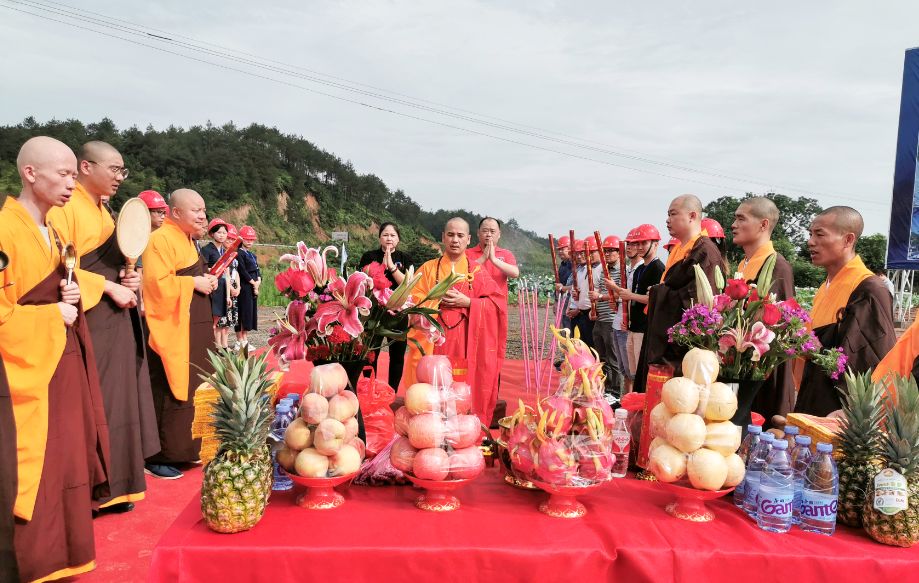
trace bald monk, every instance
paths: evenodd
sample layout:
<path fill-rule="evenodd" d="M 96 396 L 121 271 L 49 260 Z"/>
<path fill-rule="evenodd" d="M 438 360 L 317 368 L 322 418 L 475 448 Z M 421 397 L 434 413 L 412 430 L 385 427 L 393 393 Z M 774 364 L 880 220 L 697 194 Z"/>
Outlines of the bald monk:
<path fill-rule="evenodd" d="M 854 209 L 844 206 L 833 206 L 816 216 L 811 225 L 808 246 L 813 264 L 826 269 L 828 279 L 818 288 L 811 312 L 812 330 L 825 348 L 842 347 L 848 358 L 847 366 L 855 373 L 862 373 L 876 366 L 894 345 L 896 338 L 893 322 L 891 296 L 884 283 L 867 268 L 855 250 L 855 245 L 863 231 L 864 223 L 860 214 Z M 824 417 L 842 407 L 837 386 L 844 386 L 844 379 L 833 380 L 817 365 L 808 361 L 804 365 L 795 411 Z"/>
<path fill-rule="evenodd" d="M 70 285 L 61 258 L 69 226 L 60 227 L 46 219 L 50 208 L 63 206 L 71 197 L 77 172 L 76 156 L 65 144 L 47 137 L 35 137 L 24 143 L 16 160 L 23 187 L 18 198 L 8 197 L 0 211 L 0 247 L 11 257 L 11 265 L 0 274 L 0 353 L 5 366 L 13 405 L 17 443 L 17 495 L 15 505 L 15 548 L 20 578 L 25 581 L 67 577 L 93 570 L 95 556 L 92 519 L 92 501 L 108 495 L 106 472 L 108 460 L 108 434 L 90 337 L 82 309 L 79 269 Z"/>
<path fill-rule="evenodd" d="M 778 208 L 771 199 L 764 197 L 753 197 L 743 200 L 736 210 L 731 228 L 733 233 L 733 242 L 743 249 L 744 257 L 739 263 L 734 277 L 755 284 L 764 264 L 771 256 L 775 257 L 772 285 L 768 293 L 773 294 L 778 302 L 794 297 L 795 293 L 792 267 L 784 257 L 775 251 L 771 237 L 780 217 Z M 734 420 L 736 424 L 747 423 L 746 416 L 751 410 L 763 415 L 769 425 L 774 414 L 784 416 L 794 409 L 795 395 L 791 363 L 786 363 L 777 367 L 755 395 L 739 395 L 740 405 L 738 411 L 744 414 L 744 419 Z M 746 383 L 741 388 L 749 388 Z"/>
<path fill-rule="evenodd" d="M 466 381 L 472 388 L 473 411 L 486 425 L 490 425 L 497 400 L 498 376 L 504 362 L 507 332 L 507 315 L 506 298 L 499 286 L 481 266 L 471 265 L 465 253 L 470 241 L 469 224 L 463 218 L 452 218 L 446 224 L 442 235 L 443 255 L 422 265 L 419 269 L 422 276 L 411 292 L 415 301 L 420 302 L 441 280 L 454 273 L 468 276 L 453 286 L 440 301 L 438 320 L 443 327 L 446 343 L 435 347 L 419 330 L 412 330 L 409 335 L 422 346 L 425 354 L 441 354 L 454 358 L 454 369 L 465 360 L 467 373 Z M 416 382 L 416 368 L 422 354 L 414 343 L 410 341 L 403 381 L 406 387 Z"/>
<path fill-rule="evenodd" d="M 688 194 L 675 197 L 668 209 L 667 225 L 670 235 L 682 242 L 670 252 L 660 284 L 649 289 L 647 331 L 644 335 L 636 378 L 635 390 L 644 393 L 649 364 L 673 365 L 676 377 L 681 374 L 681 361 L 688 349 L 668 342 L 668 329 L 680 321 L 684 310 L 690 307 L 698 296 L 696 291 L 694 265 L 699 265 L 707 276 L 711 285 L 715 288 L 715 270 L 721 263 L 721 255 L 716 245 L 706 236 L 702 235 L 702 204 L 695 195 Z"/>
<path fill-rule="evenodd" d="M 17 449 L 16 428 L 11 397 L 4 366 L 0 360 L 0 581 L 19 581 L 16 556 L 14 548 L 14 530 L 15 524 L 14 511 L 17 489 Z"/>
<path fill-rule="evenodd" d="M 69 235 L 79 254 L 81 267 L 103 282 L 102 298 L 83 296 L 83 304 L 94 347 L 111 443 L 111 465 L 108 472 L 111 498 L 99 501 L 99 510 L 111 512 L 132 511 L 135 502 L 143 499 L 145 490 L 144 460 L 159 451 L 159 442 L 150 384 L 145 347 L 137 305 L 140 276 L 137 272 L 125 273 L 124 259 L 117 245 L 114 221 L 105 203 L 117 191 L 127 174 L 121 154 L 106 142 L 90 141 L 81 148 L 78 157 L 78 180 L 71 199 L 65 206 L 49 211 L 48 218 L 56 224 L 59 217 L 74 230 Z"/>
<path fill-rule="evenodd" d="M 143 257 L 143 284 L 145 308 L 151 350 L 148 354 L 152 389 L 159 433 L 160 452 L 147 459 L 146 469 L 149 474 L 165 479 L 177 479 L 183 475 L 174 465 L 185 463 L 194 463 L 199 460 L 200 440 L 192 438 L 191 427 L 194 416 L 194 392 L 200 383 L 199 374 L 210 374 L 207 350 L 213 343 L 211 310 L 209 295 L 217 287 L 217 278 L 207 273 L 194 239 L 204 237 L 207 225 L 205 202 L 198 193 L 189 189 L 178 189 L 170 195 L 171 214 L 153 234 Z"/>

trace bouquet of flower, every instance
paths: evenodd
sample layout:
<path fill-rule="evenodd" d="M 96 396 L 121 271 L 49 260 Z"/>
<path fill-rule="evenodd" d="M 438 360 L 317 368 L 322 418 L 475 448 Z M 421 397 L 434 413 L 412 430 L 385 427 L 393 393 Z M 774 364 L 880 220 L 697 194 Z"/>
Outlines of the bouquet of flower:
<path fill-rule="evenodd" d="M 756 283 L 748 284 L 744 279 L 728 279 L 718 295 L 714 295 L 707 277 L 699 266 L 695 266 L 697 303 L 685 310 L 681 321 L 669 329 L 669 341 L 692 348 L 696 347 L 717 352 L 724 378 L 758 380 L 766 379 L 777 366 L 789 360 L 800 357 L 812 359 L 836 380 L 844 372 L 847 358 L 840 348 L 824 350 L 815 335 L 806 327 L 810 321 L 808 313 L 792 298 L 782 301 L 776 301 L 774 294 L 770 294 L 775 258 L 775 254 L 764 263 Z"/>
<path fill-rule="evenodd" d="M 405 341 L 410 328 L 422 329 L 435 344 L 443 343 L 443 330 L 435 318 L 437 301 L 463 276 L 454 274 L 440 281 L 425 298 L 415 304 L 410 293 L 422 275 L 409 268 L 402 283 L 393 291 L 382 264 L 373 263 L 345 278 L 328 267 L 327 253 L 339 253 L 333 245 L 322 249 L 308 247 L 299 241 L 297 255 L 288 254 L 281 257 L 280 262 L 290 264 L 289 268 L 275 276 L 275 287 L 290 299 L 285 318 L 278 318 L 278 327 L 271 330 L 269 344 L 277 356 L 287 361 L 304 359 L 311 360 L 349 361 L 368 359 L 373 352 L 397 340 Z"/>

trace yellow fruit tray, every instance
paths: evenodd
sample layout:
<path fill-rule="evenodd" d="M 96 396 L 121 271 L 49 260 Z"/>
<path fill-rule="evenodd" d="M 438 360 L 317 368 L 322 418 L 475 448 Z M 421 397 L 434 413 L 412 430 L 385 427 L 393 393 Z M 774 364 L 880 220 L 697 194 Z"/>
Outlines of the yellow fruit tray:
<path fill-rule="evenodd" d="M 831 443 L 834 449 L 833 454 L 834 458 L 838 460 L 841 459 L 841 453 L 839 449 L 840 439 L 838 434 L 840 427 L 839 420 L 834 418 L 817 417 L 810 415 L 798 413 L 789 413 L 787 416 L 787 423 L 799 427 L 799 435 L 806 435 L 810 436 L 812 441 L 811 449 L 816 452 L 816 444 L 819 442 Z"/>

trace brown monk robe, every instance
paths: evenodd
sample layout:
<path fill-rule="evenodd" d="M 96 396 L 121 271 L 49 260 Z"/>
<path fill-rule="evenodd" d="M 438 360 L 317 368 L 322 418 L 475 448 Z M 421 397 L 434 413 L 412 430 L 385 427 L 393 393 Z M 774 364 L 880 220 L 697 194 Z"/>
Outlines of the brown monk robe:
<path fill-rule="evenodd" d="M 671 250 L 661 283 L 649 289 L 647 332 L 644 336 L 636 376 L 635 391 L 644 392 L 649 365 L 662 364 L 673 366 L 675 376 L 681 375 L 681 362 L 688 349 L 668 341 L 668 330 L 680 321 L 684 310 L 690 307 L 697 298 L 694 266 L 699 265 L 706 275 L 714 290 L 715 284 L 715 270 L 721 263 L 721 255 L 716 245 L 708 237 L 701 234 L 702 204 L 695 195 L 683 195 L 673 200 L 668 210 L 667 226 L 671 236 L 684 242 Z"/>
<path fill-rule="evenodd" d="M 200 439 L 192 439 L 191 430 L 194 413 L 194 392 L 200 381 L 199 375 L 211 372 L 207 352 L 213 345 L 211 306 L 208 294 L 216 288 L 217 278 L 205 274 L 204 264 L 192 237 L 203 237 L 206 231 L 206 212 L 203 199 L 193 190 L 179 189 L 170 196 L 171 214 L 160 229 L 155 231 L 143 256 L 143 284 L 146 318 L 149 331 L 149 358 L 151 381 L 158 425 L 161 451 L 147 460 L 148 464 L 169 466 L 179 463 L 195 462 L 199 459 Z"/>
<path fill-rule="evenodd" d="M 745 256 L 738 265 L 735 276 L 745 280 L 749 283 L 755 283 L 766 260 L 774 254 L 776 258 L 770 293 L 775 295 L 777 302 L 794 297 L 795 292 L 792 267 L 784 257 L 776 252 L 770 239 L 779 218 L 779 211 L 773 201 L 765 197 L 752 197 L 743 201 L 737 208 L 732 226 L 734 244 L 743 248 Z M 767 427 L 771 425 L 771 418 L 776 415 L 784 416 L 794 409 L 795 395 L 792 363 L 788 362 L 778 366 L 764 382 L 753 399 L 751 409 L 765 417 Z"/>
<path fill-rule="evenodd" d="M 106 476 L 108 461 L 108 435 L 91 342 L 80 302 L 80 287 L 66 283 L 67 272 L 61 264 L 63 233 L 45 219 L 49 207 L 63 205 L 69 198 L 75 182 L 76 159 L 67 146 L 50 138 L 40 137 L 27 141 L 16 160 L 24 187 L 18 199 L 8 198 L 0 212 L 0 246 L 11 258 L 11 264 L 0 276 L 0 354 L 4 362 L 13 403 L 17 446 L 17 484 L 14 542 L 20 576 L 25 581 L 60 578 L 85 572 L 94 568 L 94 538 L 91 514 L 92 500 L 108 495 Z"/>
<path fill-rule="evenodd" d="M 16 556 L 14 549 L 14 529 L 15 521 L 13 512 L 17 489 L 17 448 L 16 429 L 10 392 L 2 360 L 0 360 L 0 581 L 19 581 Z"/>
<path fill-rule="evenodd" d="M 895 344 L 896 336 L 893 321 L 891 296 L 882 281 L 869 270 L 855 252 L 854 247 L 863 230 L 864 223 L 860 214 L 850 207 L 838 206 L 829 208 L 815 218 L 810 228 L 811 234 L 808 244 L 813 264 L 827 268 L 827 279 L 817 291 L 811 313 L 811 328 L 825 348 L 842 347 L 848 358 L 847 367 L 858 374 L 876 366 Z M 840 394 L 836 387 L 844 386 L 844 377 L 834 380 L 814 363 L 808 361 L 804 365 L 795 411 L 823 417 L 841 408 Z"/>
<path fill-rule="evenodd" d="M 114 220 L 102 200 L 115 194 L 125 176 L 124 163 L 118 151 L 105 142 L 89 142 L 82 147 L 78 159 L 79 179 L 70 201 L 64 207 L 49 210 L 49 219 L 58 226 L 69 225 L 70 237 L 77 249 L 82 269 L 104 279 L 104 292 L 97 304 L 84 298 L 84 307 L 93 343 L 111 441 L 111 465 L 109 471 L 110 499 L 99 500 L 99 508 L 123 511 L 132 509 L 132 503 L 143 499 L 146 488 L 144 460 L 159 451 L 159 442 L 144 341 L 142 336 L 135 292 L 140 283 L 139 275 L 126 276 L 122 267 L 124 260 L 117 245 Z"/>

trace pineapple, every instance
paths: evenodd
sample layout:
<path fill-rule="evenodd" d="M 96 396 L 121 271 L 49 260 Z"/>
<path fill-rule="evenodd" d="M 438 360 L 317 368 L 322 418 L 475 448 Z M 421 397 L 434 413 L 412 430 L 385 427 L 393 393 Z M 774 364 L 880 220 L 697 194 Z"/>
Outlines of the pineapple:
<path fill-rule="evenodd" d="M 206 465 L 201 493 L 201 506 L 205 521 L 212 530 L 223 533 L 234 533 L 250 529 L 261 519 L 269 496 L 272 480 L 272 465 L 267 440 L 272 420 L 268 390 L 273 381 L 267 371 L 265 357 L 249 358 L 246 350 L 237 354 L 221 350 L 218 354 L 208 352 L 214 373 L 203 379 L 217 390 L 219 396 L 212 413 L 216 436 L 220 442 L 215 458 Z"/>
<path fill-rule="evenodd" d="M 878 542 L 894 546 L 909 547 L 919 541 L 919 389 L 914 378 L 910 376 L 896 380 L 897 404 L 888 417 L 885 445 L 884 460 L 886 466 L 898 472 L 906 478 L 908 494 L 908 507 L 891 516 L 875 510 L 873 505 L 875 492 L 873 476 L 869 482 L 864 507 L 863 519 L 866 532 Z"/>
<path fill-rule="evenodd" d="M 882 437 L 881 424 L 883 417 L 883 400 L 881 391 L 872 383 L 869 372 L 861 374 L 846 373 L 847 388 L 842 395 L 844 416 L 841 421 L 840 440 L 840 449 L 842 457 L 838 465 L 839 477 L 838 522 L 857 528 L 862 525 L 862 512 L 868 483 L 881 468 Z"/>

